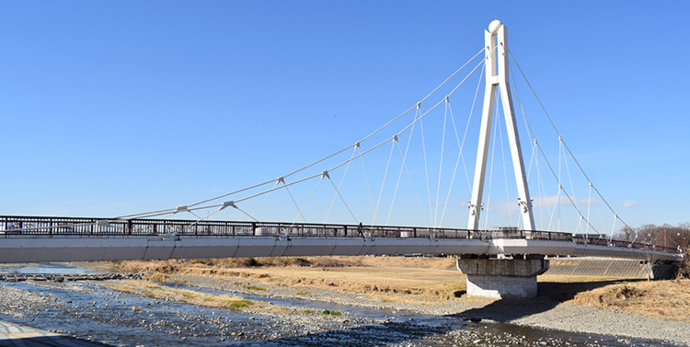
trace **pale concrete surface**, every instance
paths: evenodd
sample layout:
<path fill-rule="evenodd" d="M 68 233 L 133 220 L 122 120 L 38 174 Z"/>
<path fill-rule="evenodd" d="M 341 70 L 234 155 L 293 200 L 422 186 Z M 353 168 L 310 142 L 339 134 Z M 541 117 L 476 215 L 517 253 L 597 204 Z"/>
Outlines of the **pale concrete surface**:
<path fill-rule="evenodd" d="M 542 256 L 530 255 L 522 259 L 478 259 L 471 255 L 466 255 L 456 259 L 456 267 L 463 273 L 467 275 L 467 295 L 472 296 L 499 298 L 532 298 L 537 296 L 537 275 L 541 275 L 549 269 L 549 261 Z"/>
<path fill-rule="evenodd" d="M 28 327 L 8 322 L 0 321 L 0 346 L 9 346 L 13 347 L 17 346 L 46 347 L 84 347 L 109 346 L 104 344 L 77 339 L 71 336 L 59 334 L 35 328 Z"/>

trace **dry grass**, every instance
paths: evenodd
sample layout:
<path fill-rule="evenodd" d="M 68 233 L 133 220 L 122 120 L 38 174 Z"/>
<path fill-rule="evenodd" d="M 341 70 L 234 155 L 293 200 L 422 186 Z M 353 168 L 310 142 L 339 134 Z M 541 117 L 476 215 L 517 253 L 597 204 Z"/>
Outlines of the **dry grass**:
<path fill-rule="evenodd" d="M 104 283 L 104 286 L 117 291 L 145 296 L 158 299 L 170 299 L 195 305 L 207 307 L 213 307 L 229 309 L 239 309 L 256 304 L 254 302 L 237 297 L 222 295 L 216 295 L 201 293 L 193 291 L 160 286 L 150 281 L 115 281 Z M 261 307 L 265 305 L 257 305 L 257 307 Z"/>
<path fill-rule="evenodd" d="M 465 276 L 456 271 L 431 271 L 424 269 L 407 269 L 403 271 L 393 268 L 362 266 L 363 261 L 384 260 L 385 265 L 401 265 L 385 261 L 385 257 L 324 258 L 319 257 L 296 258 L 201 259 L 197 261 L 181 262 L 177 260 L 151 261 L 130 261 L 117 263 L 121 272 L 149 272 L 148 279 L 155 282 L 164 282 L 169 281 L 168 275 L 193 275 L 212 276 L 221 279 L 236 278 L 259 281 L 268 285 L 292 288 L 297 292 L 302 292 L 307 287 L 366 295 L 372 299 L 381 301 L 435 305 L 447 300 L 456 300 L 466 291 Z M 446 258 L 434 258 L 430 261 L 425 258 L 396 258 L 401 259 L 420 259 L 432 268 L 447 268 L 454 260 Z"/>
<path fill-rule="evenodd" d="M 686 279 L 672 280 L 630 282 L 610 285 L 577 294 L 572 301 L 581 305 L 595 307 L 610 310 L 620 310 L 625 312 L 648 315 L 673 320 L 690 320 L 690 280 Z"/>
<path fill-rule="evenodd" d="M 439 304 L 444 301 L 452 300 L 465 292 L 465 278 L 461 273 L 451 274 L 441 273 L 415 269 L 401 271 L 394 269 L 363 267 L 346 267 L 344 268 L 292 268 L 286 271 L 273 268 L 259 269 L 244 269 L 240 271 L 241 277 L 257 279 L 264 283 L 277 286 L 292 288 L 297 291 L 301 291 L 300 287 L 309 287 L 337 291 L 346 293 L 367 295 L 371 299 L 382 301 L 410 303 L 423 303 L 429 305 Z"/>
<path fill-rule="evenodd" d="M 365 265 L 370 265 L 382 267 L 407 268 L 422 269 L 442 270 L 457 271 L 455 263 L 455 258 L 407 257 L 334 257 L 335 259 L 346 260 L 356 259 L 356 261 Z"/>
<path fill-rule="evenodd" d="M 366 296 L 370 299 L 379 301 L 428 305 L 442 305 L 450 301 L 491 301 L 483 298 L 468 298 L 464 295 L 466 288 L 465 276 L 455 270 L 454 259 L 446 258 L 362 257 L 305 257 L 301 258 L 281 258 L 205 259 L 183 262 L 177 260 L 157 261 L 134 261 L 118 263 L 120 270 L 129 272 L 140 271 L 150 272 L 149 279 L 153 281 L 166 282 L 169 275 L 199 275 L 210 276 L 229 283 L 238 279 L 245 279 L 268 286 L 279 286 L 292 290 L 298 295 L 309 296 L 310 288 L 335 291 Z M 570 302 L 592 307 L 663 317 L 667 319 L 690 320 L 690 280 L 637 282 L 611 277 L 562 276 L 545 275 L 538 277 L 540 296 L 563 302 Z"/>
<path fill-rule="evenodd" d="M 127 261 L 113 262 L 121 272 L 133 272 L 137 271 L 150 272 L 158 272 L 164 274 L 169 274 L 178 273 L 182 270 L 187 270 L 191 268 L 205 269 L 209 268 L 224 269 L 256 268 L 261 267 L 334 267 L 357 266 L 361 265 L 361 262 L 355 259 L 335 259 L 319 257 L 267 257 L 265 258 L 214 258 L 192 259 L 185 262 L 174 260 L 134 261 Z"/>

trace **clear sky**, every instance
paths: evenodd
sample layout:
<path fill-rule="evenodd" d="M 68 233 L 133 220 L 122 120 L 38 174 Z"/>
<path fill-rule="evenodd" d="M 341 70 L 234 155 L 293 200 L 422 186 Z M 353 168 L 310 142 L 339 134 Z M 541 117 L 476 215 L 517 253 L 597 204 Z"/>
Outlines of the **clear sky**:
<path fill-rule="evenodd" d="M 496 17 L 508 26 L 511 49 L 564 138 L 596 186 L 628 225 L 690 222 L 690 123 L 689 50 L 690 27 L 684 22 L 690 8 L 688 1 L 417 1 L 129 1 L 3 2 L 0 10 L 0 215 L 116 216 L 189 204 L 280 176 L 352 144 L 412 106 L 482 48 L 485 28 Z M 443 107 L 426 124 L 431 199 L 424 182 L 414 183 L 428 220 L 431 206 L 448 206 L 443 225 L 465 227 L 469 192 L 462 164 L 458 169 L 453 194 L 446 200 L 445 192 L 456 159 L 449 148 L 445 154 L 442 193 L 436 198 L 440 143 Z M 391 145 L 364 159 L 373 199 L 367 193 L 361 162 L 355 161 L 345 177 L 343 195 L 359 221 L 372 222 L 371 200 L 377 200 Z M 389 224 L 424 224 L 405 172 Z M 556 155 L 551 163 L 558 166 L 558 141 L 536 103 L 525 100 L 527 116 L 546 152 Z M 256 216 L 264 220 L 293 221 L 297 211 L 288 194 L 275 191 Z M 504 188 L 493 193 L 490 213 L 501 213 L 500 204 L 516 200 L 511 166 L 506 180 L 497 148 L 493 184 Z M 466 123 L 481 68 L 458 91 L 451 104 L 461 137 Z M 335 189 L 323 181 L 305 213 L 308 222 L 322 222 Z M 465 160 L 472 179 L 479 115 L 475 110 L 468 134 Z M 400 169 L 400 155 L 395 151 L 382 196 L 390 201 Z M 410 155 L 412 175 L 425 176 L 421 147 L 412 145 Z M 337 199 L 328 222 L 353 223 L 349 213 Z M 317 184 L 317 180 L 291 191 L 301 207 Z M 586 180 L 570 190 L 581 204 L 589 199 Z M 527 100 L 531 93 L 517 72 L 513 72 L 521 98 Z M 377 222 L 385 222 L 391 203 L 382 201 Z M 218 219 L 247 219 L 233 211 L 223 211 Z M 511 220 L 497 219 L 488 226 L 516 224 L 514 213 Z M 438 94 L 422 106 L 423 112 L 446 95 Z M 526 161 L 530 161 L 529 141 L 522 132 Z M 250 214 L 261 200 L 243 206 Z M 600 218 L 611 229 L 611 213 Z M 365 150 L 391 133 L 361 146 Z M 411 112 L 395 131 L 412 121 Z M 337 186 L 343 171 L 331 175 Z M 603 202 L 593 198 L 594 205 L 604 211 Z M 541 175 L 551 175 L 542 163 Z M 474 63 L 458 76 L 462 80 Z M 541 202 L 557 194 L 551 190 Z M 321 166 L 299 177 L 327 168 Z M 405 150 L 408 133 L 400 143 Z"/>

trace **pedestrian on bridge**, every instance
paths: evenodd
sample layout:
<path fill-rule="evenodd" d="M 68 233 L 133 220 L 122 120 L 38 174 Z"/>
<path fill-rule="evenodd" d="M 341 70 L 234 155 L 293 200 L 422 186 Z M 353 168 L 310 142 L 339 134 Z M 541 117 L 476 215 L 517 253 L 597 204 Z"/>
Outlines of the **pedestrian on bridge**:
<path fill-rule="evenodd" d="M 363 233 L 363 225 L 361 221 L 357 227 L 358 235 L 359 237 L 360 235 L 363 239 L 367 240 L 366 239 Z"/>

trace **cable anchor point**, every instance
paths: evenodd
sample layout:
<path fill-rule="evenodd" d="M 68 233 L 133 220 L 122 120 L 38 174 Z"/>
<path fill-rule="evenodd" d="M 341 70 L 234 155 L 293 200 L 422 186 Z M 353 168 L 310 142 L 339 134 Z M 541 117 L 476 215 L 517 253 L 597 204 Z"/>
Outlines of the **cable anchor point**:
<path fill-rule="evenodd" d="M 329 173 L 328 170 L 325 170 L 321 172 L 321 179 L 325 178 L 329 178 L 330 179 Z"/>
<path fill-rule="evenodd" d="M 521 206 L 523 214 L 524 213 L 528 212 L 528 205 L 526 201 L 522 201 L 521 198 L 518 197 L 517 199 L 518 201 L 518 206 Z"/>
<path fill-rule="evenodd" d="M 224 210 L 224 209 L 228 207 L 232 207 L 236 209 L 238 209 L 239 208 L 235 205 L 234 201 L 225 201 L 227 202 L 223 202 L 221 206 L 219 207 L 218 211 Z"/>
<path fill-rule="evenodd" d="M 355 148 L 358 149 L 360 149 L 361 145 L 361 141 L 357 141 L 355 144 Z"/>
<path fill-rule="evenodd" d="M 176 214 L 182 212 L 188 212 L 189 210 L 187 205 L 181 205 L 183 206 L 178 206 L 173 213 L 174 214 Z"/>
<path fill-rule="evenodd" d="M 476 205 L 472 204 L 471 201 L 468 201 L 468 209 L 470 209 L 470 214 L 472 215 L 476 215 Z"/>
<path fill-rule="evenodd" d="M 285 184 L 285 181 L 284 176 L 281 176 L 277 178 L 277 182 L 276 184 L 282 183 Z"/>

